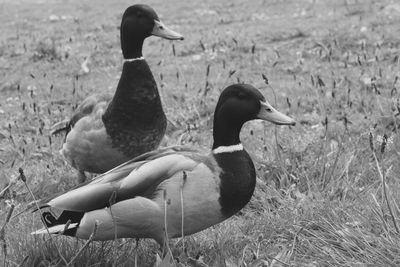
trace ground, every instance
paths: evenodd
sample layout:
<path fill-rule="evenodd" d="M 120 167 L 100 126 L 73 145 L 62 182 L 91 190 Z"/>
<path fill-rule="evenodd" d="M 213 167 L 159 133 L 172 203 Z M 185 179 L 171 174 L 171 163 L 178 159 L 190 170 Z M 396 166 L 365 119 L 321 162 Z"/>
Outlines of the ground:
<path fill-rule="evenodd" d="M 400 5 L 397 1 L 317 0 L 199 1 L 144 1 L 156 10 L 165 24 L 184 35 L 185 41 L 168 41 L 153 37 L 146 40 L 143 53 L 155 76 L 169 121 L 168 132 L 163 144 L 184 144 L 211 146 L 212 115 L 220 90 L 233 83 L 244 82 L 256 86 L 275 107 L 296 119 L 296 127 L 277 127 L 261 122 L 252 122 L 245 125 L 240 138 L 257 166 L 258 181 L 254 197 L 243 211 L 221 224 L 181 240 L 171 240 L 172 251 L 184 266 L 238 266 L 400 266 L 399 196 L 400 151 L 397 127 L 400 110 L 399 91 Z M 5 266 L 64 266 L 68 264 L 76 266 L 133 266 L 136 258 L 139 266 L 153 266 L 157 245 L 151 240 L 142 241 L 137 248 L 134 239 L 91 243 L 85 246 L 83 241 L 62 237 L 37 237 L 28 234 L 41 226 L 38 213 L 23 212 L 33 199 L 28 187 L 37 200 L 75 186 L 77 174 L 58 153 L 64 136 L 49 136 L 50 129 L 53 124 L 68 117 L 83 98 L 94 92 L 112 92 L 116 86 L 122 66 L 118 27 L 123 12 L 133 1 L 23 0 L 3 0 L 0 4 L 0 186 L 0 225 L 4 226 L 0 232 L 1 264 Z M 26 186 L 19 176 L 19 168 L 23 169 L 27 179 Z M 6 225 L 6 216 L 15 205 L 10 221 Z M 160 266 L 169 266 L 166 259 Z M 183 253 L 184 242 L 187 256 Z"/>

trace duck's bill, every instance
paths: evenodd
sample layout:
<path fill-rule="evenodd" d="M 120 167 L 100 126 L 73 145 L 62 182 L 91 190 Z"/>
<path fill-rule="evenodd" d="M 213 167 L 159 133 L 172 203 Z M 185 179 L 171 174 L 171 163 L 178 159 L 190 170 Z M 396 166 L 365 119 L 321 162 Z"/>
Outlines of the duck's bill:
<path fill-rule="evenodd" d="M 279 125 L 290 125 L 294 126 L 296 124 L 294 120 L 288 116 L 278 111 L 272 107 L 269 103 L 265 101 L 265 102 L 260 101 L 261 107 L 259 112 L 256 117 L 259 119 L 265 120 Z"/>
<path fill-rule="evenodd" d="M 183 40 L 184 38 L 182 35 L 177 32 L 174 31 L 165 26 L 161 21 L 154 20 L 154 23 L 155 21 L 154 27 L 151 33 L 152 35 L 160 37 L 171 40 Z"/>

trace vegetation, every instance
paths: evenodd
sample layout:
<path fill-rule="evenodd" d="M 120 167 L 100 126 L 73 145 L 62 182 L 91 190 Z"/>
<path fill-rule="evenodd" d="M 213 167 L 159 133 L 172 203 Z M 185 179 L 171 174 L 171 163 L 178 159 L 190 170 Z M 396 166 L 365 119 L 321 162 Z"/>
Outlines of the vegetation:
<path fill-rule="evenodd" d="M 150 65 L 159 87 L 170 124 L 163 145 L 182 144 L 210 146 L 213 111 L 220 91 L 229 84 L 240 82 L 250 83 L 259 88 L 276 108 L 296 118 L 296 127 L 278 127 L 260 122 L 247 123 L 242 132 L 242 141 L 257 166 L 258 182 L 255 194 L 249 205 L 237 215 L 221 224 L 184 239 L 170 240 L 176 266 L 400 266 L 400 179 L 400 152 L 398 130 L 400 107 L 399 93 L 400 5 L 395 1 L 262 0 L 258 1 L 152 1 L 144 1 L 156 9 L 164 23 L 185 36 L 183 42 L 172 42 L 153 37 L 145 41 L 144 54 Z M 49 136 L 51 125 L 68 117 L 83 98 L 93 92 L 114 91 L 121 68 L 122 57 L 120 52 L 118 28 L 123 11 L 132 1 L 86 1 L 6 0 L 0 3 L 0 95 L 0 266 L 135 266 L 154 266 L 158 248 L 152 240 L 135 241 L 126 239 L 106 242 L 88 242 L 65 237 L 33 236 L 28 234 L 41 226 L 39 213 L 23 212 L 35 198 L 39 199 L 71 188 L 76 181 L 76 173 L 58 153 L 64 136 Z M 169 253 L 159 266 L 172 266 Z"/>

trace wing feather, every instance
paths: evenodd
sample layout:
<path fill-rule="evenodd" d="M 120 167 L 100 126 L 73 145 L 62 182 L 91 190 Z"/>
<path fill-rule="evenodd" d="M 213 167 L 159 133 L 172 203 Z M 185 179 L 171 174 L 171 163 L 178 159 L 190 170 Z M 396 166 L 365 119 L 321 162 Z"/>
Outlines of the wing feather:
<path fill-rule="evenodd" d="M 55 123 L 51 128 L 51 134 L 54 135 L 64 131 L 68 134 L 73 126 L 82 118 L 91 114 L 95 110 L 98 105 L 102 105 L 109 102 L 113 96 L 109 94 L 94 94 L 84 99 L 80 105 L 76 109 L 74 113 L 70 119 L 64 120 L 60 122 Z"/>
<path fill-rule="evenodd" d="M 91 184 L 100 183 L 105 183 L 118 180 L 125 177 L 129 173 L 134 169 L 139 167 L 149 161 L 166 156 L 175 154 L 179 154 L 189 156 L 189 157 L 195 154 L 199 153 L 203 153 L 205 152 L 200 150 L 191 148 L 187 146 L 170 146 L 148 152 L 138 156 L 110 170 L 98 176 L 90 182 Z"/>
<path fill-rule="evenodd" d="M 81 212 L 88 211 L 100 208 L 109 206 L 109 202 L 110 198 L 114 191 L 117 191 L 117 187 L 116 187 L 111 183 L 106 184 L 102 184 L 92 185 L 91 184 L 72 190 L 53 199 L 48 202 L 48 206 L 55 207 L 60 209 Z"/>
<path fill-rule="evenodd" d="M 107 102 L 112 99 L 110 98 L 113 97 L 109 94 L 94 94 L 84 99 L 82 102 L 77 108 L 74 114 L 71 118 L 69 123 L 72 128 L 81 118 L 90 114 L 95 110 L 97 105 L 102 104 L 104 104 L 101 102 Z"/>
<path fill-rule="evenodd" d="M 132 161 L 130 161 L 115 168 L 102 175 L 93 181 L 83 186 L 74 189 L 68 192 L 50 200 L 47 204 L 52 207 L 68 210 L 85 212 L 109 206 L 109 200 L 114 191 L 116 192 L 117 202 L 138 196 L 151 193 L 149 190 L 156 190 L 157 185 L 173 176 L 176 173 L 182 171 L 189 171 L 196 167 L 200 162 L 189 156 L 192 150 L 186 150 L 181 147 L 171 147 L 159 150 L 158 154 L 154 151 L 147 154 L 147 156 L 140 156 Z M 142 161 L 133 161 L 140 159 Z M 181 151 L 178 154 L 177 150 Z"/>

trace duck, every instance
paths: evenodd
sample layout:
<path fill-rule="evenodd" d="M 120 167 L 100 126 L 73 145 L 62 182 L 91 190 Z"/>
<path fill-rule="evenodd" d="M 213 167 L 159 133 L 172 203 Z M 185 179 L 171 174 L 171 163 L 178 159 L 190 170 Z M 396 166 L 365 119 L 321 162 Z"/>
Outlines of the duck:
<path fill-rule="evenodd" d="M 213 122 L 213 143 L 211 151 L 188 146 L 169 146 L 145 153 L 99 176 L 93 180 L 70 191 L 52 198 L 40 205 L 42 219 L 47 227 L 31 233 L 34 234 L 60 234 L 84 239 L 101 240 L 112 240 L 116 238 L 152 238 L 161 245 L 170 239 L 193 234 L 224 221 L 238 212 L 251 200 L 256 184 L 256 173 L 253 161 L 242 145 L 239 137 L 242 126 L 248 121 L 259 119 L 271 122 L 278 125 L 295 125 L 294 119 L 278 111 L 271 106 L 258 89 L 248 84 L 233 84 L 223 90 L 216 105 Z M 57 219 L 51 211 L 42 211 L 46 208 L 55 208 L 63 211 Z M 96 225 L 97 233 L 90 238 Z"/>
<path fill-rule="evenodd" d="M 85 172 L 96 173 L 103 173 L 139 155 L 157 148 L 164 136 L 167 124 L 167 120 L 162 105 L 156 83 L 149 66 L 141 53 L 144 40 L 151 35 L 171 40 L 183 40 L 183 36 L 164 25 L 159 18 L 156 12 L 148 5 L 138 4 L 127 8 L 123 14 L 120 29 L 120 42 L 124 61 L 121 75 L 114 95 L 106 94 L 97 94 L 88 96 L 77 108 L 75 112 L 62 128 L 57 122 L 53 128 L 52 134 L 65 132 L 65 139 L 60 152 L 72 167 L 78 170 L 80 183 L 84 182 L 86 178 Z"/>

